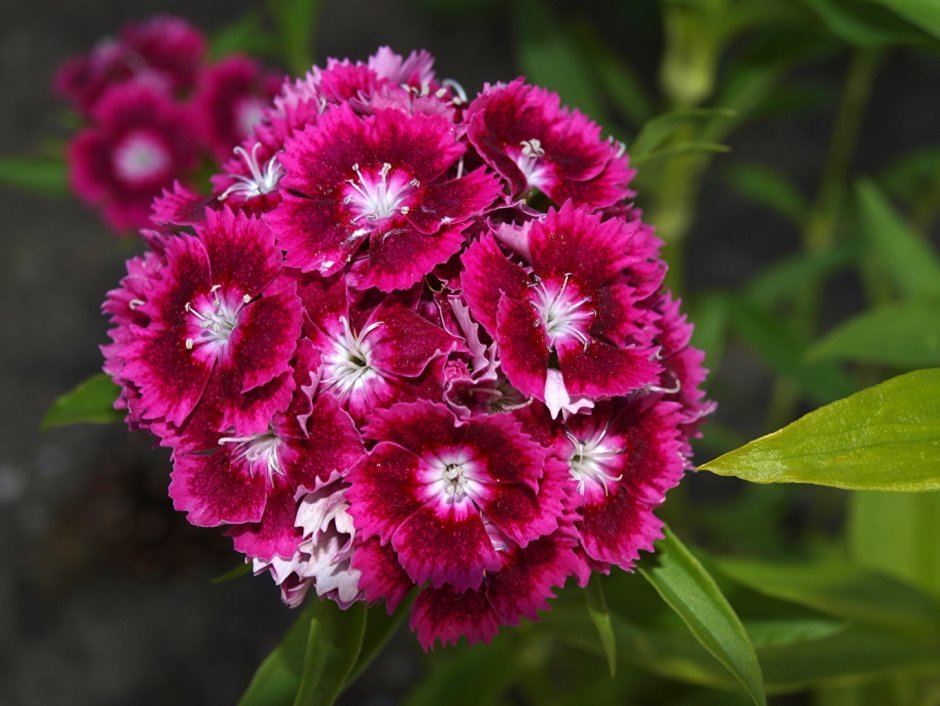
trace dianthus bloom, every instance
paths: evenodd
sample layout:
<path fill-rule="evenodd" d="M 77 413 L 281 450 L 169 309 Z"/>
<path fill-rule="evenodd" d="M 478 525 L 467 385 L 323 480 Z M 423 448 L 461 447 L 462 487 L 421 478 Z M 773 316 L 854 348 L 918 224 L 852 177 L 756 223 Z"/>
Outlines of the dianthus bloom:
<path fill-rule="evenodd" d="M 521 80 L 487 87 L 471 101 L 454 81 L 438 80 L 426 51 L 403 57 L 384 47 L 366 62 L 332 60 L 282 88 L 241 142 L 204 197 L 177 183 L 155 203 L 149 253 L 128 262 L 128 275 L 104 303 L 113 325 L 105 368 L 122 388 L 120 402 L 132 427 L 148 429 L 173 451 L 171 497 L 194 525 L 222 526 L 257 573 L 270 573 L 288 606 L 298 606 L 311 591 L 344 607 L 356 602 L 383 603 L 390 612 L 416 592 L 410 622 L 421 644 L 490 641 L 501 626 L 536 619 L 569 578 L 584 587 L 593 571 L 632 570 L 642 551 L 651 551 L 663 528 L 653 512 L 690 465 L 690 439 L 713 406 L 703 398 L 702 354 L 689 346 L 691 327 L 664 286 L 660 244 L 631 203 L 629 157 L 584 115 L 561 106 L 557 96 Z"/>
<path fill-rule="evenodd" d="M 107 225 L 120 235 L 150 226 L 152 202 L 165 191 L 191 196 L 182 184 L 191 182 L 201 157 L 207 155 L 222 165 L 241 155 L 239 143 L 250 136 L 281 84 L 281 75 L 267 71 L 255 60 L 233 54 L 212 65 L 205 64 L 207 37 L 181 19 L 164 15 L 144 22 L 127 24 L 116 37 L 102 40 L 88 53 L 68 60 L 58 71 L 54 80 L 56 90 L 86 121 L 69 146 L 68 158 L 72 189 L 82 201 L 100 210 Z M 250 174 L 254 152 L 242 154 Z M 153 214 L 156 223 L 169 205 Z M 234 198 L 229 205 L 237 208 L 241 202 Z M 226 163 L 223 173 L 232 172 Z"/>

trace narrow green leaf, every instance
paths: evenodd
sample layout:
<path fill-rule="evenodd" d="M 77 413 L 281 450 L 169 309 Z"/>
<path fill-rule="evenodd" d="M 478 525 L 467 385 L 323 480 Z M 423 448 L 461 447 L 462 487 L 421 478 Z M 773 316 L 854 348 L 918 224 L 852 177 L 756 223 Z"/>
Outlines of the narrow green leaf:
<path fill-rule="evenodd" d="M 274 36 L 264 28 L 261 11 L 252 10 L 226 25 L 211 35 L 209 54 L 215 61 L 234 53 L 243 53 L 255 56 L 271 56 L 277 53 L 278 46 Z"/>
<path fill-rule="evenodd" d="M 745 197 L 787 218 L 799 226 L 804 222 L 809 212 L 809 204 L 806 198 L 793 183 L 777 170 L 762 164 L 737 163 L 725 167 L 723 173 L 726 179 Z"/>
<path fill-rule="evenodd" d="M 585 590 L 585 595 L 588 613 L 597 631 L 602 647 L 607 659 L 610 676 L 614 677 L 616 673 L 616 643 L 609 612 L 602 585 L 598 576 L 594 575 Z"/>
<path fill-rule="evenodd" d="M 630 145 L 631 158 L 636 159 L 650 155 L 662 147 L 679 132 L 717 118 L 725 120 L 733 118 L 737 115 L 735 111 L 727 108 L 700 108 L 666 113 L 656 117 L 644 124 L 637 136 Z"/>
<path fill-rule="evenodd" d="M 384 607 L 376 607 L 370 610 L 359 656 L 346 682 L 345 689 L 358 679 L 399 630 L 409 612 L 414 596 L 401 603 L 392 615 L 388 615 Z"/>
<path fill-rule="evenodd" d="M 269 654 L 257 669 L 247 689 L 239 701 L 237 706 L 291 706 L 301 682 L 304 669 L 304 659 L 311 620 L 321 604 L 320 600 L 312 599 L 306 605 L 300 615 L 289 628 L 280 644 Z"/>
<path fill-rule="evenodd" d="M 869 0 L 892 10 L 896 13 L 932 36 L 936 39 L 940 39 L 940 4 L 933 0 Z"/>
<path fill-rule="evenodd" d="M 301 75 L 310 70 L 313 63 L 315 34 L 317 27 L 321 0 L 267 0 L 267 7 L 274 21 L 278 36 L 278 45 L 283 60 L 292 75 Z"/>
<path fill-rule="evenodd" d="M 905 368 L 940 366 L 940 301 L 930 302 L 913 300 L 886 305 L 860 314 L 839 325 L 814 345 L 807 353 L 810 360 L 851 360 Z"/>
<path fill-rule="evenodd" d="M 14 188 L 28 192 L 46 196 L 65 196 L 69 194 L 67 175 L 67 168 L 62 155 L 52 158 L 45 157 L 15 156 L 0 157 L 0 185 Z"/>
<path fill-rule="evenodd" d="M 691 307 L 690 320 L 694 322 L 692 345 L 704 351 L 706 356 L 705 365 L 710 371 L 716 371 L 721 363 L 728 331 L 729 315 L 728 296 L 723 293 L 712 293 L 703 296 L 695 300 Z"/>
<path fill-rule="evenodd" d="M 827 277 L 843 269 L 855 260 L 858 248 L 852 244 L 844 244 L 833 249 L 818 253 L 802 252 L 779 260 L 753 277 L 744 289 L 744 299 L 750 303 L 765 310 L 787 301 L 791 301 L 801 294 L 806 286 L 822 281 Z M 801 286 L 793 286 L 798 282 Z"/>
<path fill-rule="evenodd" d="M 111 380 L 107 374 L 99 373 L 89 378 L 70 391 L 57 398 L 46 412 L 40 425 L 40 430 L 80 423 L 112 423 L 121 421 L 125 415 L 124 411 L 113 409 L 120 390 Z"/>
<path fill-rule="evenodd" d="M 747 444 L 699 467 L 719 475 L 732 475 L 755 483 L 801 482 L 851 489 L 918 491 L 940 489 L 940 369 L 927 369 L 902 375 L 816 410 L 784 428 Z"/>
<path fill-rule="evenodd" d="M 940 259 L 927 243 L 909 228 L 877 186 L 871 180 L 862 180 L 857 184 L 856 191 L 859 213 L 860 225 L 878 260 L 901 291 L 911 296 L 925 295 L 940 298 Z"/>
<path fill-rule="evenodd" d="M 574 24 L 573 30 L 579 48 L 590 61 L 598 76 L 607 96 L 619 112 L 632 124 L 639 125 L 649 120 L 655 112 L 651 101 L 633 69 L 608 47 L 604 39 L 597 31 L 593 24 L 582 19 Z"/>
<path fill-rule="evenodd" d="M 893 13 L 874 4 L 841 0 L 801 0 L 804 4 L 811 8 L 825 24 L 830 31 L 844 41 L 855 46 L 867 49 L 877 49 L 899 44 L 919 43 L 923 36 L 909 24 Z"/>
<path fill-rule="evenodd" d="M 405 706 L 477 706 L 494 703 L 503 691 L 517 667 L 514 658 L 516 654 L 506 636 L 499 636 L 489 645 L 477 645 L 473 647 L 453 648 L 439 660 L 435 660 L 425 677 L 403 702 Z"/>
<path fill-rule="evenodd" d="M 357 661 L 362 646 L 366 623 L 367 609 L 363 602 L 357 602 L 343 611 L 331 600 L 317 601 L 318 608 L 314 613 L 309 625 L 302 677 L 293 706 L 331 706 L 342 691 Z"/>
<path fill-rule="evenodd" d="M 513 17 L 516 38 L 517 61 L 530 82 L 544 86 L 558 93 L 565 104 L 579 109 L 601 124 L 605 123 L 603 104 L 600 93 L 592 79 L 594 73 L 586 59 L 572 39 L 550 5 L 543 0 L 521 0 L 513 4 L 515 11 Z"/>
<path fill-rule="evenodd" d="M 631 151 L 631 164 L 636 165 L 643 164 L 648 165 L 655 162 L 692 155 L 725 153 L 730 152 L 730 147 L 719 143 L 689 141 L 675 144 L 650 152 L 635 157 Z"/>
<path fill-rule="evenodd" d="M 220 584 L 228 582 L 246 575 L 250 574 L 252 570 L 252 565 L 249 563 L 243 563 L 226 572 L 211 579 L 210 583 L 215 584 Z"/>
<path fill-rule="evenodd" d="M 937 547 L 937 539 L 940 535 L 940 491 L 926 493 L 899 493 L 865 492 L 851 494 L 849 507 L 848 534 L 850 554 L 855 562 L 901 578 L 930 592 L 940 598 L 940 552 Z"/>
<path fill-rule="evenodd" d="M 846 629 L 846 623 L 829 619 L 813 618 L 812 619 L 746 620 L 744 626 L 759 656 L 761 649 L 765 648 L 786 646 L 829 637 L 834 635 Z"/>
<path fill-rule="evenodd" d="M 767 311 L 754 306 L 748 300 L 739 298 L 732 301 L 732 324 L 735 330 L 760 356 L 775 372 L 798 385 L 807 398 L 819 404 L 828 403 L 850 394 L 856 389 L 854 384 L 840 368 L 833 364 L 821 361 L 809 362 L 805 360 L 807 341 L 789 322 Z"/>
<path fill-rule="evenodd" d="M 715 559 L 720 572 L 754 591 L 776 598 L 797 603 L 831 615 L 874 627 L 891 629 L 936 640 L 940 630 L 940 603 L 918 589 L 888 576 L 839 561 L 805 561 L 798 563 L 773 563 L 754 560 L 730 559 Z"/>
<path fill-rule="evenodd" d="M 671 531 L 667 530 L 664 539 L 657 543 L 658 566 L 651 569 L 640 568 L 640 572 L 653 586 L 665 601 L 681 618 L 698 641 L 738 680 L 755 704 L 766 704 L 760 665 L 750 640 L 741 622 L 715 582 L 701 564 Z"/>

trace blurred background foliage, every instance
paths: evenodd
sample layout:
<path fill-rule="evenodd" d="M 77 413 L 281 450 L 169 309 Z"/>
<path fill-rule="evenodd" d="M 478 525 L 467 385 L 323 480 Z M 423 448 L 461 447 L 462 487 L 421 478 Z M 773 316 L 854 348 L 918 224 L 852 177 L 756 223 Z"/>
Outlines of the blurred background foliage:
<path fill-rule="evenodd" d="M 940 126 L 934 124 L 931 139 L 870 161 L 876 170 L 859 170 L 859 156 L 874 148 L 860 139 L 874 99 L 881 69 L 899 56 L 933 79 L 896 109 L 937 102 L 940 72 L 940 4 L 934 0 L 678 0 L 568 3 L 545 0 L 408 0 L 403 4 L 439 25 L 489 27 L 509 44 L 515 73 L 555 91 L 627 145 L 637 176 L 637 203 L 665 243 L 671 288 L 680 293 L 696 327 L 695 344 L 706 351 L 710 394 L 720 405 L 695 449 L 700 463 L 795 420 L 799 415 L 905 371 L 940 366 L 940 257 L 936 243 L 940 210 Z M 565 590 L 541 623 L 503 632 L 490 647 L 443 649 L 421 658 L 400 638 L 339 703 L 382 703 L 383 675 L 400 660 L 423 662 L 420 679 L 401 697 L 407 706 L 476 704 L 562 706 L 588 704 L 747 705 L 745 668 L 698 638 L 688 616 L 711 620 L 701 605 L 669 606 L 658 597 L 657 571 L 683 582 L 706 570 L 737 613 L 759 659 L 769 703 L 827 706 L 939 705 L 940 696 L 940 493 L 851 492 L 797 485 L 760 486 L 693 473 L 668 498 L 661 515 L 694 549 L 644 558 L 639 569 L 651 579 L 619 573 L 601 580 L 606 609 L 588 606 L 581 590 Z M 268 58 L 297 74 L 324 57 L 319 41 L 331 31 L 316 0 L 269 0 L 215 30 L 212 51 L 217 57 L 238 50 Z M 25 157 L 0 159 L 0 183 L 46 196 L 66 193 L 59 143 L 52 141 Z M 746 230 L 724 235 L 701 224 L 716 213 L 703 202 L 720 193 L 722 207 L 751 214 Z M 715 251 L 732 261 L 710 273 Z M 728 256 L 741 243 L 751 259 Z M 768 232 L 773 236 L 763 257 L 760 243 Z M 792 142 L 760 148 L 784 135 Z M 810 131 L 805 142 L 791 141 L 801 130 Z"/>

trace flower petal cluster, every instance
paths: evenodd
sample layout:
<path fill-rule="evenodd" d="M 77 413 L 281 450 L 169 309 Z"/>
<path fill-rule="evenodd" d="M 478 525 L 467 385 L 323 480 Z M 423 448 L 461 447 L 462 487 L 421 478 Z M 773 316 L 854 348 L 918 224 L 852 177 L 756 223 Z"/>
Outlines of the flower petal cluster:
<path fill-rule="evenodd" d="M 664 286 L 660 244 L 631 202 L 629 158 L 585 116 L 561 106 L 556 95 L 519 80 L 486 88 L 471 101 L 454 81 L 438 80 L 427 52 L 401 56 L 384 47 L 366 62 L 333 60 L 284 86 L 241 141 L 204 196 L 177 183 L 155 202 L 147 253 L 128 262 L 128 274 L 103 305 L 112 322 L 105 369 L 123 389 L 119 403 L 132 427 L 149 431 L 172 451 L 171 498 L 194 525 L 222 527 L 257 574 L 270 574 L 290 607 L 312 593 L 346 607 L 357 601 L 383 603 L 390 612 L 415 592 L 410 624 L 423 646 L 491 640 L 500 627 L 536 619 L 569 578 L 584 587 L 593 571 L 630 570 L 663 531 L 654 512 L 690 465 L 690 440 L 713 405 L 703 397 L 702 353 L 689 346 L 691 327 Z"/>
<path fill-rule="evenodd" d="M 232 149 L 250 135 L 282 83 L 280 74 L 267 71 L 255 60 L 235 54 L 212 64 L 206 63 L 207 36 L 178 17 L 160 16 L 143 22 L 125 25 L 115 37 L 103 39 L 89 53 L 69 59 L 58 71 L 54 80 L 56 90 L 80 115 L 84 124 L 70 144 L 68 157 L 72 189 L 82 201 L 100 210 L 107 225 L 120 235 L 151 225 L 151 202 L 177 181 L 191 183 L 202 154 L 220 163 L 232 158 Z"/>

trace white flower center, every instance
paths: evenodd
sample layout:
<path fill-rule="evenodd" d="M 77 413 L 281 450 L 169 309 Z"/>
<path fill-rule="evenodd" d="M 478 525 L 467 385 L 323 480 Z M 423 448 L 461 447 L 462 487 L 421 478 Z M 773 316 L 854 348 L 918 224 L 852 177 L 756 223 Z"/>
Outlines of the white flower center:
<path fill-rule="evenodd" d="M 259 166 L 257 154 L 261 144 L 255 142 L 250 154 L 241 145 L 234 149 L 235 154 L 241 157 L 250 171 L 250 177 L 236 174 L 226 174 L 236 181 L 217 198 L 222 202 L 231 195 L 236 194 L 244 199 L 260 196 L 276 191 L 280 180 L 286 173 L 275 155 L 268 160 L 263 167 Z"/>
<path fill-rule="evenodd" d="M 233 457 L 238 460 L 243 460 L 248 463 L 251 476 L 255 475 L 256 469 L 261 468 L 268 474 L 269 479 L 276 475 L 285 475 L 279 456 L 279 448 L 281 444 L 281 439 L 271 431 L 263 433 L 239 437 L 223 437 L 219 439 L 219 445 L 228 444 L 236 445 L 232 452 Z"/>
<path fill-rule="evenodd" d="M 333 338 L 333 350 L 324 358 L 322 379 L 328 389 L 332 388 L 341 398 L 346 399 L 354 392 L 360 389 L 371 379 L 378 374 L 370 365 L 370 358 L 373 345 L 368 339 L 369 335 L 384 323 L 380 321 L 372 323 L 357 334 L 353 332 L 350 323 L 346 317 L 340 317 L 343 328 L 342 333 Z"/>
<path fill-rule="evenodd" d="M 462 449 L 458 449 L 427 460 L 428 468 L 429 493 L 446 503 L 460 503 L 471 498 L 475 493 L 481 490 L 479 482 L 474 477 L 474 464 L 469 454 Z"/>
<path fill-rule="evenodd" d="M 549 169 L 544 160 L 540 161 L 545 154 L 539 139 L 533 139 L 521 141 L 521 150 L 515 157 L 515 161 L 518 167 L 523 174 L 529 187 L 541 188 L 547 178 Z"/>
<path fill-rule="evenodd" d="M 161 177 L 168 171 L 171 165 L 171 157 L 163 143 L 155 136 L 142 132 L 135 132 L 130 134 L 118 144 L 112 155 L 113 165 L 117 174 L 122 180 L 132 184 L 139 184 L 146 183 Z"/>
<path fill-rule="evenodd" d="M 584 495 L 586 490 L 586 484 L 591 481 L 602 487 L 606 496 L 608 492 L 608 484 L 622 480 L 623 474 L 614 475 L 615 465 L 615 460 L 624 453 L 624 449 L 617 448 L 605 441 L 607 429 L 605 428 L 593 434 L 586 440 L 579 439 L 566 430 L 565 434 L 575 448 L 568 461 L 572 480 L 577 481 L 579 494 Z"/>
<path fill-rule="evenodd" d="M 529 286 L 533 294 L 529 302 L 540 318 L 549 339 L 549 348 L 553 348 L 557 340 L 567 338 L 576 338 L 586 349 L 590 342 L 585 331 L 596 312 L 585 306 L 591 301 L 589 297 L 579 297 L 568 288 L 570 274 L 566 274 L 560 285 L 540 280 Z"/>
<path fill-rule="evenodd" d="M 407 215 L 411 207 L 407 203 L 409 196 L 421 185 L 417 179 L 409 179 L 407 174 L 399 170 L 393 171 L 391 163 L 385 162 L 379 170 L 370 174 L 363 172 L 358 163 L 351 167 L 357 179 L 348 179 L 343 203 L 349 207 L 356 230 L 350 235 L 350 239 L 356 239 L 369 233 L 379 222 L 396 214 Z M 364 218 L 367 223 L 361 223 Z"/>
<path fill-rule="evenodd" d="M 224 347 L 228 342 L 238 322 L 240 312 L 245 305 L 251 302 L 251 296 L 245 293 L 234 306 L 231 301 L 220 295 L 220 285 L 214 285 L 210 291 L 211 297 L 203 297 L 201 302 L 195 306 L 191 302 L 187 302 L 184 308 L 194 319 L 193 323 L 198 327 L 198 333 L 186 339 L 185 343 L 187 350 L 193 350 L 196 345 L 209 345 L 216 349 Z"/>

